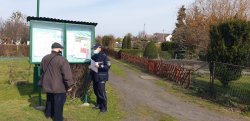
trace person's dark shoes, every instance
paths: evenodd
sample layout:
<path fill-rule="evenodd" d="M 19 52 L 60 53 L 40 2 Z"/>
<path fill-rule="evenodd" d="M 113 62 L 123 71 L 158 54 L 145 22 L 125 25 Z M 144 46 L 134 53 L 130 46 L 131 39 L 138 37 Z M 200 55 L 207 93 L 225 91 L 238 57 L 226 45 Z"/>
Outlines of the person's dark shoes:
<path fill-rule="evenodd" d="M 46 114 L 46 112 L 44 112 L 44 114 L 47 119 L 51 118 L 51 115 L 50 114 Z"/>
<path fill-rule="evenodd" d="M 52 117 L 50 115 L 46 115 L 44 116 L 48 119 Z"/>
<path fill-rule="evenodd" d="M 101 109 L 100 112 L 102 113 L 106 113 L 108 111 L 104 109 Z"/>

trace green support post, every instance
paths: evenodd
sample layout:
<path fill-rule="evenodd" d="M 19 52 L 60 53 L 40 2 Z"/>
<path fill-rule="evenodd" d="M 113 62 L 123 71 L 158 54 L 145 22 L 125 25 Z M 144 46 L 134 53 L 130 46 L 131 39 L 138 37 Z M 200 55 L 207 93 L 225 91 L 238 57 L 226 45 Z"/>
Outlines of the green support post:
<path fill-rule="evenodd" d="M 34 75 L 33 80 L 33 92 L 36 92 L 34 93 L 38 92 L 38 106 L 35 108 L 38 110 L 44 110 L 44 106 L 42 106 L 42 96 L 41 92 L 42 94 L 41 88 L 42 87 L 38 86 L 38 82 L 40 79 L 40 68 L 39 64 L 35 64 L 34 70 L 34 74 L 32 75 Z"/>
<path fill-rule="evenodd" d="M 39 17 L 40 7 L 40 0 L 37 0 L 37 17 Z"/>
<path fill-rule="evenodd" d="M 39 91 L 38 88 L 38 82 L 40 78 L 40 69 L 38 64 L 35 64 L 33 75 L 33 92 L 35 93 Z"/>
<path fill-rule="evenodd" d="M 86 68 L 85 72 L 86 72 L 84 76 L 84 82 L 85 80 L 84 87 L 84 97 L 83 95 L 82 99 L 84 102 L 83 106 L 89 106 L 88 99 L 88 86 L 90 78 L 89 77 L 89 70 L 90 69 Z M 89 63 L 85 63 L 87 67 L 89 65 Z"/>

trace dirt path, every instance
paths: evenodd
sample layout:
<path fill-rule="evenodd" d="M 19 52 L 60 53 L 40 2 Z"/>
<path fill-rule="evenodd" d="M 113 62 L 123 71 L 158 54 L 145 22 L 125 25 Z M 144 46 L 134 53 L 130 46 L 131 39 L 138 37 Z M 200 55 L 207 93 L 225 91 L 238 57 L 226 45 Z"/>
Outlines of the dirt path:
<path fill-rule="evenodd" d="M 111 86 L 115 88 L 121 96 L 122 100 L 122 104 L 125 110 L 128 114 L 124 121 L 152 121 L 159 120 L 166 115 L 170 115 L 175 118 L 182 121 L 243 121 L 247 120 L 240 117 L 231 117 L 225 116 L 220 114 L 198 106 L 194 104 L 186 102 L 175 96 L 170 94 L 161 87 L 154 82 L 155 80 L 144 79 L 140 76 L 147 76 L 147 74 L 127 68 L 124 64 L 113 59 L 111 59 L 113 64 L 114 63 L 119 66 L 119 68 L 123 70 L 126 74 L 125 76 L 117 76 L 114 72 L 110 71 L 110 82 Z"/>

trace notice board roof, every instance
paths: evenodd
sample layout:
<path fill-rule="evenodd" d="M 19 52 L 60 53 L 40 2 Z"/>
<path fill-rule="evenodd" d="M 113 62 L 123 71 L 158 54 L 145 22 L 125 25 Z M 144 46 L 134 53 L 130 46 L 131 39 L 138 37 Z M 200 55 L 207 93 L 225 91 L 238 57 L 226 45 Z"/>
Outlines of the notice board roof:
<path fill-rule="evenodd" d="M 46 21 L 53 22 L 68 23 L 76 24 L 87 25 L 91 25 L 95 26 L 99 23 L 89 22 L 81 21 L 77 21 L 65 20 L 53 18 L 42 17 L 38 17 L 28 16 L 27 19 L 27 21 L 33 20 Z"/>

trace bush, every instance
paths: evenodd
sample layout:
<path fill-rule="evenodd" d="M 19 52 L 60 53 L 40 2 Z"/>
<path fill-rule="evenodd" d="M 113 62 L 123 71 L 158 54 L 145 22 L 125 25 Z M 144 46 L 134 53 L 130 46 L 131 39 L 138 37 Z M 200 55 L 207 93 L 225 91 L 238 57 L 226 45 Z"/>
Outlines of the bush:
<path fill-rule="evenodd" d="M 130 34 L 129 33 L 126 37 L 127 45 L 127 49 L 131 49 L 132 47 L 131 39 L 132 41 L 132 39 Z"/>
<path fill-rule="evenodd" d="M 207 61 L 207 54 L 205 52 L 201 51 L 200 53 L 199 51 L 198 57 L 199 55 L 199 60 L 203 61 Z"/>
<path fill-rule="evenodd" d="M 173 42 L 165 42 L 161 43 L 161 51 L 174 51 L 174 50 L 176 46 L 177 45 Z"/>
<path fill-rule="evenodd" d="M 141 57 L 143 53 L 143 51 L 139 49 L 122 49 L 121 52 L 130 53 L 128 54 L 139 56 Z"/>
<path fill-rule="evenodd" d="M 123 39 L 122 44 L 122 49 L 131 49 L 132 47 L 132 42 L 131 44 L 132 36 L 129 32 Z"/>
<path fill-rule="evenodd" d="M 175 51 L 174 54 L 173 54 L 175 59 L 182 59 L 186 58 L 186 51 L 184 50 L 177 50 L 179 51 Z"/>
<path fill-rule="evenodd" d="M 28 57 L 29 55 L 29 46 L 27 45 L 0 45 L 0 56 L 23 56 Z"/>
<path fill-rule="evenodd" d="M 158 52 L 154 42 L 149 42 L 146 47 L 143 54 L 143 57 L 151 59 L 154 59 L 158 57 Z"/>
<path fill-rule="evenodd" d="M 239 79 L 241 77 L 241 73 L 242 69 L 243 68 L 231 65 L 216 64 L 215 71 L 215 77 L 217 77 L 220 82 L 221 82 L 223 86 L 227 86 L 228 85 L 230 81 Z"/>
<path fill-rule="evenodd" d="M 111 49 L 115 47 L 115 39 L 113 35 L 107 35 L 103 36 L 103 37 L 101 41 L 102 42 L 102 46 L 107 47 L 110 49 Z"/>
<path fill-rule="evenodd" d="M 133 44 L 133 49 L 142 49 L 142 44 L 143 44 L 141 40 L 134 40 L 132 46 Z"/>
<path fill-rule="evenodd" d="M 245 65 L 247 62 L 248 57 L 250 49 L 250 26 L 248 22 L 243 20 L 239 20 L 235 19 L 236 20 L 231 20 L 227 22 L 212 26 L 210 32 L 210 37 L 211 41 L 210 43 L 210 47 L 208 51 L 208 61 L 214 61 L 233 64 L 238 65 Z M 226 86 L 228 85 L 229 81 L 235 80 L 241 77 L 241 73 L 242 69 L 240 68 L 233 68 L 232 70 L 230 66 L 223 66 L 219 63 L 217 67 L 216 65 L 215 73 L 216 77 L 220 80 L 223 85 Z"/>
<path fill-rule="evenodd" d="M 122 49 L 127 49 L 127 42 L 126 35 L 123 39 L 122 44 Z"/>
<path fill-rule="evenodd" d="M 182 59 L 186 58 L 187 54 L 186 50 L 187 51 L 186 47 L 182 47 L 181 45 L 176 43 L 177 42 L 163 42 L 161 45 L 161 50 L 163 51 L 167 51 L 171 54 L 173 58 L 178 59 Z"/>
<path fill-rule="evenodd" d="M 171 53 L 167 51 L 160 51 L 159 53 L 159 57 L 162 59 L 171 59 L 173 57 Z"/>

